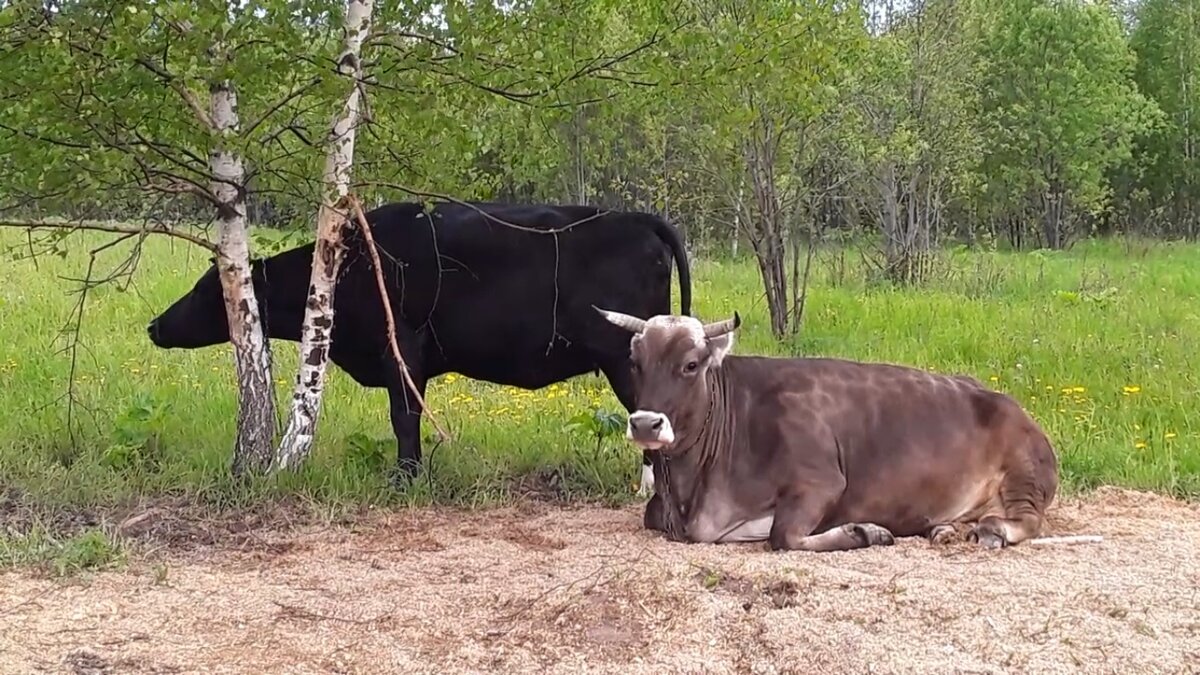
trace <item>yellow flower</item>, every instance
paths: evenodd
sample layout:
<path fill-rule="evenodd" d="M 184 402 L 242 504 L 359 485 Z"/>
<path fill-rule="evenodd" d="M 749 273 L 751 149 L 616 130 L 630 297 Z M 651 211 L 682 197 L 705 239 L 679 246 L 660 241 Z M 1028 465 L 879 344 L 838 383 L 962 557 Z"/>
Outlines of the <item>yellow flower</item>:
<path fill-rule="evenodd" d="M 1141 388 L 1137 385 L 1126 385 L 1122 387 L 1123 394 L 1126 395 L 1134 394 L 1140 392 Z"/>
<path fill-rule="evenodd" d="M 1083 393 L 1085 392 L 1085 388 L 1081 386 L 1076 386 L 1071 389 L 1075 393 Z"/>
<path fill-rule="evenodd" d="M 1164 434 L 1164 438 L 1169 439 L 1175 438 L 1178 435 L 1174 432 L 1169 431 Z"/>
<path fill-rule="evenodd" d="M 1138 440 L 1140 441 L 1135 442 L 1134 447 L 1137 449 L 1143 449 L 1147 447 L 1147 444 L 1143 441 Z"/>
<path fill-rule="evenodd" d="M 998 382 L 999 380 L 998 376 L 997 376 L 994 375 L 989 378 L 991 382 Z"/>

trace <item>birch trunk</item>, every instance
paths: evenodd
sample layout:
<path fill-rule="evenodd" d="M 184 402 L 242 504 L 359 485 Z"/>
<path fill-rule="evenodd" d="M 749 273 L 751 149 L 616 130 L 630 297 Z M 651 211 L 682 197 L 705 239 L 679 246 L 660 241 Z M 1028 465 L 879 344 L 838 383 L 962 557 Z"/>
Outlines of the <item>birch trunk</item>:
<path fill-rule="evenodd" d="M 209 157 L 213 179 L 211 191 L 218 201 L 218 239 L 217 265 L 224 296 L 231 344 L 233 348 L 238 382 L 239 405 L 236 441 L 232 469 L 238 476 L 248 470 L 259 471 L 269 467 L 275 428 L 274 392 L 271 383 L 271 356 L 269 343 L 264 332 L 251 278 L 244 184 L 244 169 L 240 155 L 228 148 L 225 141 L 238 129 L 237 96 L 230 81 L 222 81 L 213 85 L 210 91 L 210 113 L 214 131 L 222 139 Z"/>
<path fill-rule="evenodd" d="M 349 90 L 342 109 L 334 119 L 328 139 L 328 149 L 323 175 L 323 196 L 318 211 L 317 237 L 315 242 L 309 290 L 301 336 L 299 367 L 292 396 L 288 421 L 275 458 L 277 468 L 293 468 L 303 462 L 311 452 L 320 409 L 334 322 L 334 298 L 337 274 L 341 265 L 344 251 L 342 239 L 349 213 L 345 198 L 348 194 L 357 127 L 361 117 L 361 46 L 370 28 L 374 0 L 348 0 L 344 29 L 344 47 L 338 63 L 338 73 L 347 79 Z"/>

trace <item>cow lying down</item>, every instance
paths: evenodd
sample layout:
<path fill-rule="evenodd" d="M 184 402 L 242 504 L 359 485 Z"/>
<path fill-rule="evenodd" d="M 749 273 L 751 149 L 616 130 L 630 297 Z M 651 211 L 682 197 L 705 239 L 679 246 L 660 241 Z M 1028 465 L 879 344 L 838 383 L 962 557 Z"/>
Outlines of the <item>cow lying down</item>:
<path fill-rule="evenodd" d="M 894 537 L 923 536 L 938 544 L 948 540 L 964 525 L 968 540 L 993 549 L 1036 538 L 1058 485 L 1056 454 L 1045 434 L 1017 402 L 969 377 L 939 375 L 894 365 L 861 363 L 829 358 L 776 358 L 729 355 L 740 317 L 704 325 L 692 317 L 656 316 L 648 320 L 597 308 L 611 323 L 630 330 L 637 410 L 628 417 L 627 438 L 655 454 L 656 493 L 646 507 L 645 525 L 678 540 L 706 543 L 768 541 L 772 550 L 839 551 L 894 543 Z"/>

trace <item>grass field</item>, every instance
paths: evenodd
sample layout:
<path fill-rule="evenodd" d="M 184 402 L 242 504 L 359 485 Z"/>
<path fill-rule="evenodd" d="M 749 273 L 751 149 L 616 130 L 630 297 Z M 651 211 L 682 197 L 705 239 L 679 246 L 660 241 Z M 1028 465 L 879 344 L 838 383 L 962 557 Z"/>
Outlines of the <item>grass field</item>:
<path fill-rule="evenodd" d="M 428 474 L 405 493 L 395 494 L 385 480 L 395 452 L 384 391 L 362 389 L 332 367 L 315 454 L 303 472 L 249 485 L 233 485 L 226 473 L 236 405 L 229 346 L 192 351 L 158 351 L 145 337 L 146 321 L 187 290 L 207 263 L 205 251 L 159 238 L 147 243 L 131 287 L 102 287 L 89 294 L 75 373 L 76 425 L 68 429 L 64 400 L 72 365 L 59 334 L 76 301 L 69 278 L 84 275 L 87 254 L 0 263 L 0 487 L 11 486 L 47 505 L 109 505 L 141 496 L 182 495 L 227 503 L 285 493 L 328 505 L 394 502 L 477 505 L 501 500 L 524 485 L 549 486 L 567 497 L 618 501 L 630 498 L 640 470 L 640 454 L 617 435 L 598 442 L 583 431 L 564 429 L 573 416 L 593 408 L 621 410 L 602 379 L 586 376 L 532 393 L 446 376 L 431 384 L 427 398 L 456 437 L 427 458 Z M 1061 253 L 948 252 L 935 281 L 921 290 L 901 290 L 866 282 L 855 252 L 825 253 L 817 259 L 804 332 L 794 340 L 777 343 L 770 337 L 756 269 L 750 261 L 693 261 L 695 310 L 705 320 L 740 312 L 745 319 L 737 352 L 833 356 L 895 362 L 973 375 L 1016 397 L 1044 425 L 1059 450 L 1065 491 L 1106 483 L 1176 494 L 1200 497 L 1200 394 L 1194 356 L 1200 333 L 1200 246 L 1097 241 Z M 290 393 L 297 344 L 275 342 L 276 378 L 281 401 Z M 105 237 L 80 235 L 72 250 L 86 252 Z M 23 233 L 0 232 L 0 247 L 21 246 Z M 102 254 L 98 270 L 124 256 L 118 246 Z"/>

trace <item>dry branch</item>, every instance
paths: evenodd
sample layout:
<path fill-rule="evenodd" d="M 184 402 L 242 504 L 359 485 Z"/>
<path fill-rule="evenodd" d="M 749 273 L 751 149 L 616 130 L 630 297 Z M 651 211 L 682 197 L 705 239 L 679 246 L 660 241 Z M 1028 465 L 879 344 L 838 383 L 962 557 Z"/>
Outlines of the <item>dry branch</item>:
<path fill-rule="evenodd" d="M 359 226 L 366 240 L 367 248 L 373 262 L 378 290 L 385 314 L 389 346 L 406 384 L 420 405 L 422 414 L 428 417 L 443 440 L 448 440 L 452 438 L 429 409 L 418 388 L 412 380 L 408 367 L 398 347 L 394 315 L 392 311 L 390 299 L 383 276 L 382 265 L 376 247 L 372 231 L 358 198 L 351 193 L 348 198 Z"/>
<path fill-rule="evenodd" d="M 1041 537 L 1028 540 L 1027 544 L 1034 545 L 1072 545 L 1094 543 L 1102 543 L 1103 539 L 1102 535 L 1067 535 L 1065 536 L 1053 536 Z"/>
<path fill-rule="evenodd" d="M 184 240 L 213 252 L 217 250 L 216 245 L 206 239 L 180 231 L 164 224 L 158 224 L 151 227 L 136 227 L 99 223 L 77 222 L 56 222 L 41 220 L 24 220 L 2 219 L 0 223 L 0 227 L 23 228 L 30 230 L 42 228 L 68 230 L 87 230 L 129 235 L 159 234 Z"/>

